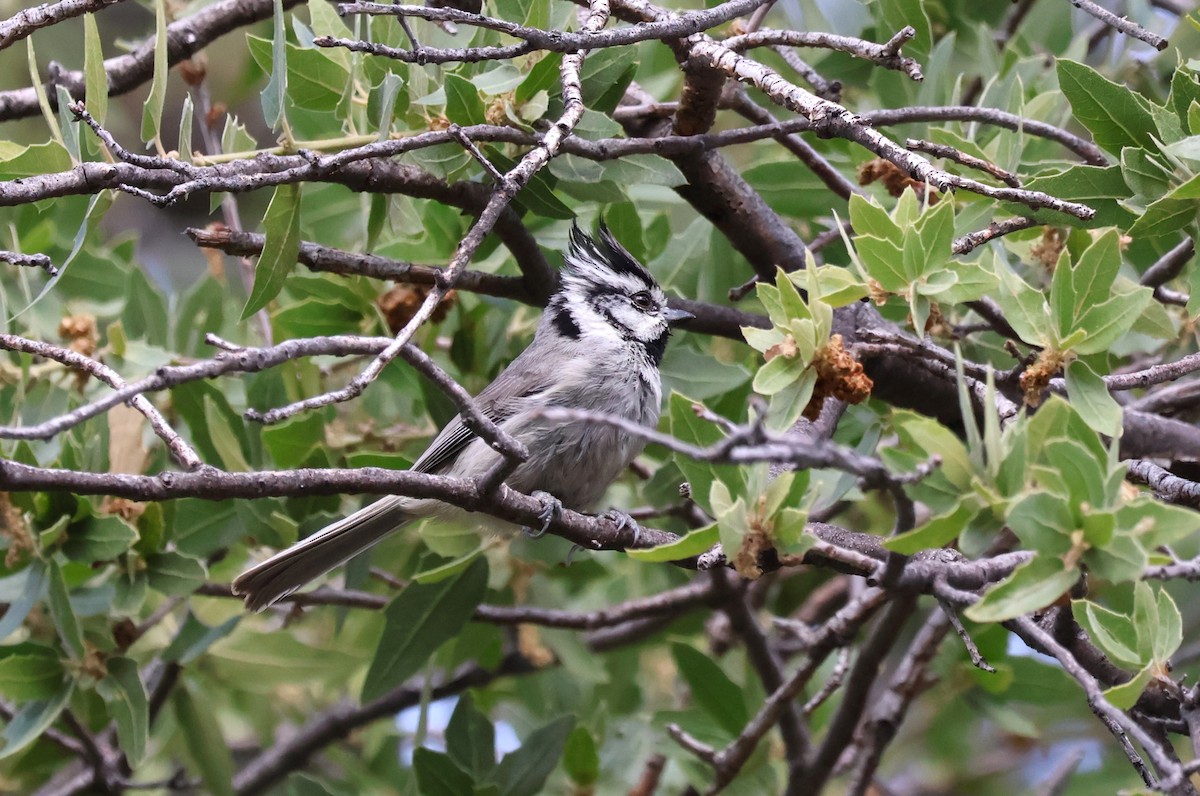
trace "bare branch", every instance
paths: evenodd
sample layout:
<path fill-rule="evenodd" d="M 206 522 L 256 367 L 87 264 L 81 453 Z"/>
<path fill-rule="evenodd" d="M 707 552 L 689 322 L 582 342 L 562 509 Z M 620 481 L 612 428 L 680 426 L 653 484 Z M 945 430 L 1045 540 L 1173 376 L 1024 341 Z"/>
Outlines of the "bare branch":
<path fill-rule="evenodd" d="M 894 109 L 881 109 L 862 112 L 859 116 L 868 124 L 879 127 L 916 122 L 974 122 L 994 125 L 1007 129 L 1056 141 L 1081 157 L 1090 165 L 1108 165 L 1108 159 L 1097 145 L 1056 126 L 1023 117 L 1001 110 L 968 105 L 956 106 L 916 106 Z"/>
<path fill-rule="evenodd" d="M 155 434 L 165 443 L 175 461 L 188 470 L 194 470 L 202 466 L 203 462 L 199 455 L 173 428 L 162 415 L 139 390 L 129 390 L 129 386 L 120 375 L 100 362 L 69 349 L 8 334 L 0 334 L 0 348 L 22 352 L 50 359 L 96 378 L 126 397 L 110 402 L 106 409 L 126 401 L 146 418 Z M 48 434 L 30 434 L 29 428 L 12 428 L 0 427 L 0 438 L 45 439 L 77 423 L 63 421 L 74 412 L 49 422 L 56 429 Z"/>
<path fill-rule="evenodd" d="M 1169 44 L 1167 40 L 1150 32 L 1141 26 L 1124 17 L 1120 17 L 1105 9 L 1090 0 L 1068 0 L 1072 5 L 1092 16 L 1108 26 L 1131 37 L 1149 44 L 1159 51 L 1165 50 Z"/>
<path fill-rule="evenodd" d="M 854 742 L 841 757 L 844 762 L 847 756 L 853 756 L 853 773 L 848 792 L 857 795 L 867 793 L 885 749 L 893 740 L 911 705 L 918 695 L 933 684 L 926 672 L 948 631 L 951 612 L 932 612 L 909 645 L 908 650 L 889 678 L 886 689 L 876 696 L 869 713 L 862 721 Z"/>
<path fill-rule="evenodd" d="M 1092 712 L 1105 724 L 1127 751 L 1132 752 L 1126 737 L 1135 739 L 1144 749 L 1158 770 L 1161 781 L 1157 783 L 1148 770 L 1138 768 L 1148 786 L 1169 793 L 1185 783 L 1183 771 L 1177 761 L 1139 724 L 1109 702 L 1104 696 L 1100 685 L 1092 674 L 1088 672 L 1070 652 L 1034 621 L 1026 617 L 1022 617 L 1005 624 L 1029 643 L 1057 659 L 1065 671 L 1075 679 L 1083 689 Z M 1139 768 L 1140 759 L 1134 754 L 1130 759 Z M 1195 793 L 1189 786 L 1188 791 Z"/>
<path fill-rule="evenodd" d="M 413 17 L 433 21 L 446 21 L 495 30 L 525 41 L 530 48 L 564 53 L 627 45 L 643 41 L 684 38 L 751 12 L 765 0 L 729 0 L 710 9 L 681 13 L 673 18 L 636 26 L 617 28 L 601 33 L 600 26 L 591 26 L 579 32 L 552 31 L 529 27 L 452 8 L 355 2 L 338 4 L 338 12 L 344 15 L 358 14 Z"/>
<path fill-rule="evenodd" d="M 172 23 L 167 28 L 168 64 L 172 66 L 194 55 L 210 43 L 231 31 L 271 17 L 274 9 L 274 0 L 219 0 L 189 17 Z M 152 35 L 130 53 L 105 60 L 104 65 L 107 74 L 110 96 L 124 94 L 147 81 L 153 76 L 155 40 Z M 40 114 L 36 89 L 29 87 L 0 92 L 0 122 Z M 53 86 L 63 86 L 74 99 L 82 99 L 86 89 L 83 71 L 61 70 L 54 75 Z M 287 10 L 299 4 L 300 0 L 281 0 L 283 8 Z M 47 93 L 52 107 L 57 107 L 57 93 L 51 88 Z"/>
<path fill-rule="evenodd" d="M 443 278 L 443 268 L 397 261 L 376 255 L 348 252 L 302 240 L 297 260 L 314 271 L 352 275 L 360 275 L 412 284 L 433 285 Z M 695 318 L 680 325 L 690 331 L 718 335 L 741 341 L 743 337 L 740 327 L 769 325 L 766 318 L 724 306 L 672 297 L 668 298 L 669 306 L 690 311 Z M 545 306 L 544 296 L 531 294 L 524 279 L 466 270 L 460 277 L 455 289 L 516 300 L 535 306 Z M 262 234 L 238 232 L 228 229 L 204 230 L 189 228 L 186 232 L 198 245 L 214 248 L 236 255 L 256 255 L 261 253 L 265 240 Z"/>
<path fill-rule="evenodd" d="M 1034 209 L 1046 208 L 1089 221 L 1095 214 L 1094 209 L 1080 203 L 1062 200 L 1039 191 L 994 187 L 936 169 L 925 159 L 914 155 L 896 144 L 842 106 L 822 99 L 787 81 L 772 69 L 738 54 L 708 39 L 692 45 L 691 55 L 741 81 L 752 84 L 777 103 L 807 117 L 819 134 L 845 138 L 894 163 L 914 178 L 941 190 L 962 189 L 997 200 L 1018 202 Z"/>
<path fill-rule="evenodd" d="M 208 339 L 226 350 L 214 358 L 187 365 L 161 367 L 152 375 L 130 384 L 99 363 L 68 350 L 11 335 L 0 335 L 0 348 L 25 351 L 52 358 L 94 374 L 115 388 L 113 393 L 43 423 L 26 427 L 0 427 L 0 438 L 27 439 L 47 439 L 127 401 L 134 401 L 145 393 L 161 390 L 192 381 L 238 372 L 245 373 L 257 372 L 303 356 L 377 354 L 393 342 L 389 339 L 342 336 L 294 339 L 269 348 L 242 348 L 210 335 Z M 423 352 L 414 346 L 403 346 L 400 355 L 442 390 L 471 422 L 473 429 L 506 457 L 522 459 L 527 455 L 524 446 L 503 432 L 478 409 L 470 395 Z M 188 470 L 201 466 L 199 457 L 184 446 Z M 170 447 L 185 444 L 175 436 L 165 439 Z M 254 410 L 247 410 L 246 418 L 254 420 L 260 415 Z M 148 401 L 148 410 L 161 420 Z"/>
<path fill-rule="evenodd" d="M 669 615 L 674 616 L 712 599 L 713 589 L 711 578 L 701 577 L 686 585 L 647 597 L 633 599 L 591 612 L 575 612 L 532 606 L 506 606 L 483 604 L 477 606 L 473 617 L 476 621 L 505 626 L 525 624 L 576 630 L 593 630 L 620 625 L 639 619 Z M 389 597 L 356 590 L 321 587 L 310 591 L 294 593 L 278 601 L 302 606 L 331 605 L 381 611 L 389 602 Z M 233 594 L 228 584 L 206 583 L 197 588 L 196 594 L 242 600 L 242 596 Z"/>
<path fill-rule="evenodd" d="M 924 79 L 919 64 L 915 59 L 898 55 L 899 46 L 915 37 L 916 30 L 910 26 L 900 30 L 890 42 L 881 45 L 853 37 L 821 32 L 785 30 L 763 30 L 723 39 L 722 44 L 736 52 L 767 46 L 808 47 L 828 49 L 846 53 L 892 70 L 900 71 L 914 81 L 920 82 Z"/>
<path fill-rule="evenodd" d="M 717 793 L 736 776 L 764 736 L 779 720 L 786 705 L 791 703 L 815 674 L 826 657 L 868 619 L 888 598 L 884 591 L 872 588 L 867 590 L 840 610 L 817 630 L 812 639 L 805 663 L 777 689 L 770 694 L 758 711 L 735 740 L 714 755 L 710 762 L 715 767 L 715 779 L 708 793 Z"/>
<path fill-rule="evenodd" d="M 237 796 L 250 796 L 263 793 L 290 773 L 301 768 L 311 757 L 322 749 L 344 738 L 356 729 L 383 718 L 391 717 L 402 710 L 420 703 L 425 689 L 421 683 L 403 685 L 371 702 L 358 706 L 344 702 L 314 716 L 303 725 L 254 757 L 237 772 L 232 783 Z M 484 687 L 499 678 L 531 674 L 539 670 L 521 655 L 514 653 L 505 657 L 497 667 L 488 669 L 475 664 L 466 664 L 449 679 L 431 688 L 429 697 L 434 700 L 461 693 L 470 688 Z"/>
<path fill-rule="evenodd" d="M 997 671 L 983 657 L 958 615 L 956 608 L 946 601 L 940 600 L 939 604 L 947 620 L 963 643 L 974 666 L 988 673 L 994 673 Z"/>
<path fill-rule="evenodd" d="M 1200 509 L 1200 483 L 1178 477 L 1161 467 L 1146 460 L 1128 460 L 1124 463 L 1128 466 L 1126 478 L 1133 482 L 1150 486 L 1158 498 L 1168 502 Z"/>
<path fill-rule="evenodd" d="M 1021 188 L 1021 182 L 1017 176 L 989 161 L 965 153 L 954 147 L 925 140 L 909 138 L 904 145 L 907 149 L 925 152 L 932 155 L 949 159 L 968 167 L 981 171 L 997 179 L 1012 188 Z"/>
<path fill-rule="evenodd" d="M 1018 216 L 999 222 L 993 222 L 984 229 L 969 233 L 955 240 L 952 245 L 952 251 L 958 255 L 965 255 L 981 245 L 999 237 L 1036 226 L 1040 223 L 1033 218 Z"/>
<path fill-rule="evenodd" d="M 59 272 L 47 255 L 38 253 L 28 254 L 4 250 L 0 250 L 0 262 L 6 263 L 17 266 L 38 268 L 44 270 L 51 277 L 57 276 Z M 115 2 L 120 0 L 109 0 Z"/>
<path fill-rule="evenodd" d="M 860 718 L 867 707 L 867 700 L 884 658 L 899 639 L 899 635 L 915 606 L 915 598 L 908 596 L 901 596 L 889 604 L 859 649 L 857 659 L 844 685 L 842 699 L 819 748 L 803 770 L 803 782 L 810 792 L 820 792 L 842 753 L 849 743 Z"/>
<path fill-rule="evenodd" d="M 40 5 L 22 10 L 12 17 L 0 22 L 0 50 L 7 48 L 16 42 L 29 36 L 36 30 L 87 13 L 94 13 L 108 6 L 115 4 L 123 0 L 62 0 L 56 3 Z"/>

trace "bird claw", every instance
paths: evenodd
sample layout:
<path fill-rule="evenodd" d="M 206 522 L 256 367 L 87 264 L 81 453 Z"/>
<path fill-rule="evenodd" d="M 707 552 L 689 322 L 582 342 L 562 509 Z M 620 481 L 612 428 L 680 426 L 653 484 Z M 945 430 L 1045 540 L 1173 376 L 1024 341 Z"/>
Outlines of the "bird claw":
<path fill-rule="evenodd" d="M 601 515 L 601 517 L 615 523 L 619 532 L 627 528 L 631 528 L 633 533 L 633 539 L 631 547 L 638 547 L 640 543 L 642 528 L 632 516 L 626 512 L 615 509 L 610 509 Z"/>
<path fill-rule="evenodd" d="M 551 494 L 542 490 L 536 490 L 530 494 L 542 504 L 542 509 L 537 516 L 542 523 L 538 531 L 526 526 L 522 529 L 526 536 L 531 539 L 538 539 L 545 535 L 554 519 L 561 511 L 563 507 L 562 502 Z"/>

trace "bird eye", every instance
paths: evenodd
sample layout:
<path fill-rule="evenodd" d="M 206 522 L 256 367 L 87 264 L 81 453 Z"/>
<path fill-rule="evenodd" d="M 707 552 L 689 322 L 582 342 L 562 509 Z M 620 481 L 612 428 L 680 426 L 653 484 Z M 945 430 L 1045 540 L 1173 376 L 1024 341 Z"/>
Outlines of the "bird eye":
<path fill-rule="evenodd" d="M 632 295 L 630 299 L 634 306 L 640 310 L 646 311 L 652 309 L 654 305 L 653 297 L 646 291 L 641 291 Z"/>

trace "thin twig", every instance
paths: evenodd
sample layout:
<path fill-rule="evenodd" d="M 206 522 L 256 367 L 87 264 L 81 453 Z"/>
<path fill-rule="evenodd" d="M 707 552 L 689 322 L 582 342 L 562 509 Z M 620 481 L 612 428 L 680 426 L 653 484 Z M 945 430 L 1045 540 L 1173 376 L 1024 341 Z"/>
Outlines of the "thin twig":
<path fill-rule="evenodd" d="M 165 443 L 173 458 L 186 470 L 195 470 L 204 465 L 201 457 L 173 428 L 143 394 L 144 390 L 131 389 L 121 376 L 100 362 L 73 350 L 8 334 L 0 334 L 0 348 L 27 353 L 53 360 L 94 377 L 113 388 L 117 392 L 110 395 L 106 409 L 126 402 L 146 418 L 155 434 Z M 99 410 L 75 421 L 63 421 L 76 413 L 60 416 L 48 427 L 44 424 L 22 428 L 0 427 L 0 438 L 45 439 L 103 411 Z M 30 428 L 52 428 L 58 429 L 46 434 L 31 433 Z M 119 399 L 112 399 L 112 395 L 122 395 Z"/>
<path fill-rule="evenodd" d="M 38 253 L 28 254 L 4 250 L 0 250 L 0 262 L 6 263 L 17 266 L 38 268 L 44 270 L 51 277 L 58 275 L 59 271 L 47 255 Z M 114 3 L 119 0 L 109 0 Z"/>
<path fill-rule="evenodd" d="M 108 6 L 121 2 L 123 0 L 61 0 L 60 2 L 43 4 L 22 10 L 10 18 L 0 21 L 0 50 L 7 48 L 16 42 L 29 36 L 35 31 L 84 14 L 97 12 Z"/>
<path fill-rule="evenodd" d="M 1129 36 L 1149 44 L 1159 51 L 1165 50 L 1169 42 L 1164 38 L 1154 34 L 1125 17 L 1121 17 L 1099 6 L 1090 0 L 1068 0 L 1072 5 L 1097 19 L 1105 25 Z"/>
<path fill-rule="evenodd" d="M 1021 183 L 1018 177 L 1014 174 L 989 161 L 965 153 L 955 147 L 921 139 L 907 138 L 905 144 L 906 149 L 925 152 L 932 155 L 949 159 L 968 167 L 978 170 L 990 175 L 1012 188 L 1021 188 Z"/>
<path fill-rule="evenodd" d="M 954 606 L 943 600 L 939 604 L 948 621 L 962 641 L 970 657 L 972 664 L 983 671 L 994 674 L 997 670 L 986 661 L 963 624 Z"/>

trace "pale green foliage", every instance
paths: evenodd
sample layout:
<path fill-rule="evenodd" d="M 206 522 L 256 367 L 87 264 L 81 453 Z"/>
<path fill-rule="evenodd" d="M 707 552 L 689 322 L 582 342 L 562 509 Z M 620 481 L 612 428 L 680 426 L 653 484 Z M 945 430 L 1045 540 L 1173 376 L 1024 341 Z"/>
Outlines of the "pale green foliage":
<path fill-rule="evenodd" d="M 873 282 L 885 293 L 898 296 L 908 304 L 911 323 L 915 330 L 924 331 L 932 303 L 953 304 L 974 300 L 993 291 L 996 286 L 996 277 L 986 265 L 980 262 L 965 263 L 951 255 L 955 231 L 954 202 L 944 201 L 932 205 L 920 202 L 913 191 L 905 191 L 890 214 L 873 202 L 855 194 L 849 201 L 850 220 L 854 230 L 851 258 L 864 282 Z"/>
<path fill-rule="evenodd" d="M 832 330 L 833 304 L 827 301 L 821 285 L 821 269 L 816 268 L 810 257 L 809 267 L 801 273 L 790 276 L 781 270 L 777 271 L 775 285 L 763 284 L 756 285 L 758 297 L 766 309 L 773 327 L 767 330 L 744 326 L 742 332 L 750 346 L 766 355 L 766 362 L 757 372 L 753 381 L 753 390 L 771 398 L 768 414 L 768 427 L 777 430 L 785 430 L 794 424 L 810 401 L 818 376 L 811 366 L 818 350 L 828 342 Z M 847 303 L 855 299 L 854 286 L 839 278 L 826 288 L 830 297 Z M 807 299 L 800 295 L 794 280 L 803 280 L 807 293 Z"/>

